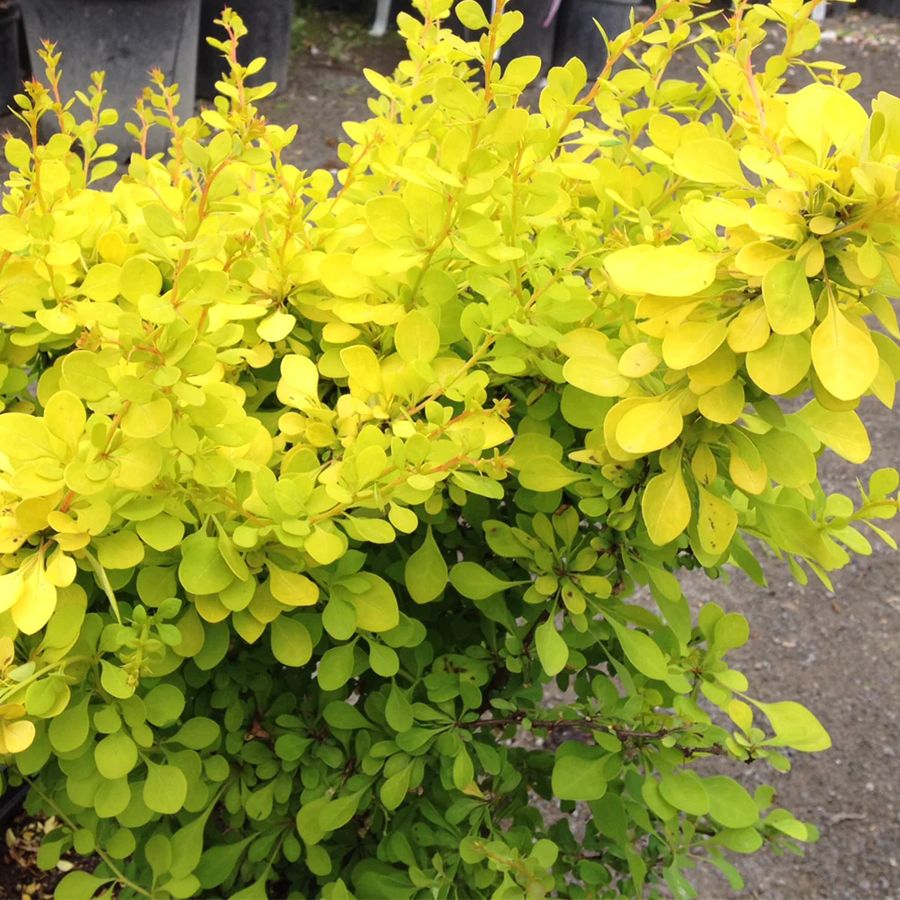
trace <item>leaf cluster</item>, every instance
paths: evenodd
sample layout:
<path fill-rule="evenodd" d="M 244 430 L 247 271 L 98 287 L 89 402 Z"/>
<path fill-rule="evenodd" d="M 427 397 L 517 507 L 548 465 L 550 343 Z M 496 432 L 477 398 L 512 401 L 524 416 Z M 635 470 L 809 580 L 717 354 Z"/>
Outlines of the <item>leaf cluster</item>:
<path fill-rule="evenodd" d="M 788 770 L 791 753 L 828 749 L 824 726 L 798 701 L 760 699 L 725 657 L 748 641 L 748 621 L 714 603 L 689 604 L 677 576 L 689 568 L 720 578 L 734 568 L 764 584 L 763 562 L 775 556 L 803 583 L 869 553 L 897 508 L 898 472 L 877 470 L 853 498 L 823 488 L 817 462 L 826 450 L 862 465 L 871 449 L 858 406 L 867 395 L 891 408 L 900 371 L 899 328 L 889 297 L 900 296 L 900 100 L 882 92 L 868 114 L 849 94 L 857 79 L 836 65 L 803 60 L 819 38 L 811 1 L 742 2 L 721 26 L 699 3 L 659 0 L 649 19 L 608 42 L 609 60 L 595 83 L 574 59 L 537 88 L 538 59 L 494 60 L 523 18 L 499 2 L 490 23 L 475 0 L 463 0 L 454 14 L 480 37 L 467 42 L 444 27 L 451 0 L 424 0 L 398 23 L 410 55 L 390 78 L 369 71 L 371 118 L 345 124 L 341 172 L 303 171 L 282 158 L 296 131 L 267 123 L 255 106 L 273 87 L 245 83 L 264 63 L 239 64 L 240 17 L 226 10 L 219 47 L 229 65 L 214 106 L 181 123 L 173 114 L 178 92 L 157 76 L 135 107 L 137 152 L 113 184 L 101 79 L 69 105 L 59 99 L 59 55 L 45 46 L 46 83 L 30 82 L 16 101 L 32 141 L 7 137 L 8 180 L 0 220 L 0 748 L 12 781 L 31 783 L 30 803 L 63 823 L 46 838 L 39 861 L 51 868 L 68 849 L 102 857 L 97 870 L 67 875 L 57 897 L 398 897 L 693 896 L 691 870 L 709 861 L 740 887 L 731 855 L 813 841 L 817 830 L 775 805 L 771 786 L 754 790 L 698 764 L 712 756 Z M 698 84 L 666 77 L 677 54 L 697 59 Z M 172 132 L 168 154 L 147 156 L 147 135 L 157 127 Z M 759 71 L 752 56 L 772 31 L 784 43 Z M 808 72 L 808 86 L 787 90 L 788 66 Z"/>

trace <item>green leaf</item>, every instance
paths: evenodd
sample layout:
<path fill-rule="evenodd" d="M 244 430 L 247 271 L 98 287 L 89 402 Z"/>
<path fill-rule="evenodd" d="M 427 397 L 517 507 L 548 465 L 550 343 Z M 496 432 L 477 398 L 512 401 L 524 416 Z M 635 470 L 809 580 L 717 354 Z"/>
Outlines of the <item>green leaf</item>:
<path fill-rule="evenodd" d="M 607 784 L 604 774 L 605 753 L 597 747 L 593 747 L 573 741 L 566 741 L 556 752 L 551 778 L 551 788 L 554 796 L 561 800 L 589 801 L 598 800 L 606 793 Z"/>
<path fill-rule="evenodd" d="M 483 600 L 509 587 L 524 584 L 524 581 L 509 581 L 498 578 L 479 564 L 474 562 L 460 562 L 453 566 L 449 574 L 449 581 L 458 592 L 463 596 L 473 600 Z"/>
<path fill-rule="evenodd" d="M 147 544 L 154 549 L 163 552 L 178 546 L 184 536 L 184 524 L 178 519 L 166 514 L 161 514 L 148 520 L 138 522 L 136 528 L 138 536 Z"/>
<path fill-rule="evenodd" d="M 323 654 L 318 666 L 317 679 L 322 690 L 336 690 L 344 685 L 352 676 L 354 667 L 355 647 L 354 642 L 331 648 Z"/>
<path fill-rule="evenodd" d="M 94 896 L 99 889 L 115 880 L 113 877 L 102 878 L 80 870 L 76 870 L 65 875 L 54 890 L 54 900 L 88 900 Z"/>
<path fill-rule="evenodd" d="M 87 740 L 90 729 L 90 721 L 88 713 L 88 706 L 90 699 L 89 695 L 76 705 L 69 708 L 51 721 L 49 727 L 49 739 L 53 749 L 60 753 L 68 753 L 77 749 Z"/>
<path fill-rule="evenodd" d="M 215 888 L 226 882 L 234 871 L 250 842 L 257 838 L 255 833 L 242 840 L 233 843 L 215 845 L 204 851 L 195 872 L 203 888 L 207 890 Z"/>
<path fill-rule="evenodd" d="M 172 859 L 170 868 L 171 874 L 177 878 L 184 878 L 194 874 L 200 862 L 203 849 L 205 827 L 208 819 L 216 805 L 212 803 L 202 815 L 196 816 L 184 826 L 173 833 L 172 840 Z"/>
<path fill-rule="evenodd" d="M 408 793 L 412 772 L 412 764 L 406 766 L 385 780 L 379 788 L 379 798 L 383 806 L 389 810 L 397 809 L 403 801 Z"/>
<path fill-rule="evenodd" d="M 103 777 L 111 780 L 120 778 L 129 774 L 137 764 L 138 758 L 137 748 L 133 740 L 122 731 L 104 737 L 94 748 L 94 758 L 98 770 Z"/>
<path fill-rule="evenodd" d="M 454 759 L 452 769 L 452 777 L 454 786 L 460 791 L 464 791 L 471 785 L 474 780 L 475 773 L 473 763 L 467 751 L 462 747 L 458 752 Z"/>
<path fill-rule="evenodd" d="M 172 743 L 179 744 L 184 747 L 195 750 L 201 750 L 211 746 L 219 739 L 221 731 L 219 725 L 212 719 L 204 717 L 193 717 L 183 724 L 176 734 L 166 740 Z"/>
<path fill-rule="evenodd" d="M 334 701 L 326 706 L 322 713 L 326 722 L 333 728 L 352 730 L 372 728 L 372 724 L 365 718 L 357 707 L 346 702 L 340 701 Z"/>
<path fill-rule="evenodd" d="M 144 698 L 144 702 L 147 720 L 152 724 L 161 727 L 169 726 L 177 721 L 183 712 L 186 701 L 184 693 L 174 685 L 164 683 L 156 686 L 150 690 Z"/>
<path fill-rule="evenodd" d="M 712 776 L 704 779 L 703 783 L 709 799 L 709 815 L 724 827 L 738 829 L 754 825 L 759 820 L 759 812 L 756 803 L 746 790 L 733 779 L 723 776 Z"/>
<path fill-rule="evenodd" d="M 431 526 L 429 526 L 425 538 L 419 548 L 410 556 L 405 565 L 404 580 L 410 596 L 416 603 L 423 604 L 431 602 L 441 596 L 448 581 L 448 567 L 434 539 Z"/>
<path fill-rule="evenodd" d="M 535 629 L 535 644 L 542 667 L 547 674 L 552 677 L 556 675 L 564 669 L 568 661 L 569 655 L 569 648 L 556 629 L 555 623 L 550 617 Z"/>
<path fill-rule="evenodd" d="M 272 653 L 278 661 L 285 665 L 293 667 L 302 667 L 310 661 L 313 649 L 311 637 L 305 625 L 283 613 L 270 624 L 270 637 Z"/>
<path fill-rule="evenodd" d="M 208 594 L 217 593 L 230 585 L 235 577 L 220 554 L 217 538 L 198 532 L 186 537 L 181 546 L 182 558 L 178 568 L 178 578 L 185 590 L 197 594 Z"/>
<path fill-rule="evenodd" d="M 324 836 L 326 831 L 321 824 L 321 813 L 330 801 L 327 795 L 315 799 L 304 804 L 297 813 L 296 822 L 298 833 L 305 843 L 312 845 L 318 844 Z"/>
<path fill-rule="evenodd" d="M 357 617 L 355 608 L 351 602 L 332 594 L 322 613 L 322 623 L 325 630 L 334 640 L 346 641 L 355 633 L 357 625 Z"/>
<path fill-rule="evenodd" d="M 351 595 L 351 600 L 356 610 L 358 629 L 379 633 L 391 630 L 399 624 L 399 609 L 395 594 L 389 583 L 379 576 L 372 573 L 359 573 L 356 577 L 364 580 L 367 584 L 366 590 Z"/>
<path fill-rule="evenodd" d="M 326 831 L 333 831 L 342 827 L 353 818 L 359 806 L 359 802 L 364 792 L 361 791 L 330 800 L 319 813 L 319 821 L 322 828 Z"/>
<path fill-rule="evenodd" d="M 143 790 L 143 799 L 146 806 L 153 811 L 166 815 L 172 815 L 182 810 L 188 791 L 188 784 L 184 773 L 180 768 L 166 764 L 159 764 L 148 761 L 147 765 L 148 771 Z"/>
<path fill-rule="evenodd" d="M 704 815 L 710 811 L 710 800 L 701 778 L 693 771 L 682 769 L 663 775 L 659 785 L 659 790 L 664 800 L 675 808 L 696 816 Z"/>
<path fill-rule="evenodd" d="M 640 672 L 652 679 L 663 680 L 668 676 L 668 665 L 665 655 L 653 639 L 644 633 L 630 629 L 612 620 L 608 620 L 615 631 L 624 652 L 628 660 Z"/>
<path fill-rule="evenodd" d="M 113 697 L 120 699 L 127 699 L 133 695 L 136 685 L 132 682 L 131 677 L 123 668 L 116 666 L 104 659 L 100 661 L 101 673 L 100 682 L 104 690 Z"/>
<path fill-rule="evenodd" d="M 385 715 L 388 726 L 398 732 L 405 732 L 412 727 L 414 720 L 412 706 L 405 693 L 396 684 L 392 684 L 388 696 L 385 708 Z"/>

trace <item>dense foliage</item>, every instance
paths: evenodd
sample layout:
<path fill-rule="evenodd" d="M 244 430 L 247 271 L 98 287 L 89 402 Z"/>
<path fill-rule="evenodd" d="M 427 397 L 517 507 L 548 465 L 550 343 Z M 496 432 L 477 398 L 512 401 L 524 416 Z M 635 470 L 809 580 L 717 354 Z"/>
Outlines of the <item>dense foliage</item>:
<path fill-rule="evenodd" d="M 741 3 L 730 20 L 669 0 L 612 44 L 604 73 L 590 86 L 579 60 L 552 71 L 537 100 L 537 59 L 492 62 L 522 17 L 500 7 L 489 25 L 475 0 L 463 0 L 456 15 L 484 36 L 468 44 L 441 26 L 451 0 L 422 0 L 423 19 L 399 17 L 410 55 L 391 78 L 366 73 L 377 93 L 368 122 L 348 123 L 340 173 L 302 171 L 281 159 L 295 132 L 265 123 L 254 105 L 271 87 L 248 87 L 234 50 L 244 26 L 226 11 L 221 49 L 230 66 L 215 107 L 182 124 L 172 117 L 174 90 L 157 79 L 138 104 L 137 145 L 156 127 L 172 129 L 166 158 L 138 154 L 109 189 L 113 147 L 102 142 L 102 78 L 72 106 L 59 101 L 59 59 L 48 45 L 46 83 L 30 82 L 18 100 L 32 142 L 6 138 L 11 173 L 0 218 L 3 413 L 0 417 L 0 750 L 10 783 L 30 782 L 30 804 L 60 820 L 40 851 L 47 867 L 69 848 L 103 857 L 95 873 L 70 872 L 57 896 L 186 897 L 608 897 L 645 894 L 664 880 L 676 896 L 691 896 L 690 870 L 706 859 L 741 884 L 728 855 L 813 840 L 817 831 L 774 804 L 771 787 L 750 792 L 722 772 L 726 761 L 789 768 L 789 752 L 827 749 L 827 732 L 799 702 L 757 697 L 725 656 L 748 640 L 747 620 L 712 603 L 690 606 L 677 580 L 680 570 L 701 568 L 713 579 L 735 566 L 763 584 L 760 558 L 779 557 L 800 581 L 842 567 L 896 511 L 897 472 L 878 470 L 853 498 L 822 490 L 816 460 L 826 449 L 861 464 L 871 451 L 856 405 L 867 394 L 892 407 L 900 360 L 891 296 L 900 295 L 900 99 L 881 93 L 869 115 L 847 92 L 857 80 L 836 65 L 802 60 L 819 37 L 810 2 Z M 677 53 L 697 58 L 698 84 L 665 77 Z M 784 38 L 782 51 L 755 67 L 766 26 Z M 785 90 L 787 66 L 807 72 L 808 87 Z M 42 144 L 38 128 L 52 120 L 58 133 Z"/>

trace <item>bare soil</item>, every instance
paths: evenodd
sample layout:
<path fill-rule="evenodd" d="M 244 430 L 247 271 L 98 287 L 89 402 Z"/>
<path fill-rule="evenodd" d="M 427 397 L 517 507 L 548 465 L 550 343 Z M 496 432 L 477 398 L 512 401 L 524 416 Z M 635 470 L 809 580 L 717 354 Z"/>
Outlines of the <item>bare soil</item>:
<path fill-rule="evenodd" d="M 737 575 L 731 584 L 691 581 L 694 598 L 713 600 L 750 618 L 751 642 L 733 657 L 750 678 L 754 695 L 764 699 L 800 699 L 814 710 L 830 730 L 835 748 L 826 754 L 796 755 L 794 771 L 785 776 L 749 769 L 744 774 L 747 784 L 765 778 L 778 786 L 780 803 L 821 827 L 822 839 L 804 857 L 759 855 L 738 862 L 746 876 L 747 888 L 736 894 L 713 873 L 701 879 L 703 899 L 760 898 L 767 900 L 889 900 L 900 897 L 900 725 L 900 556 L 879 545 L 869 558 L 859 558 L 836 576 L 834 596 L 816 584 L 797 585 L 784 565 L 772 562 L 768 589 L 761 589 Z M 387 74 L 401 57 L 403 49 L 396 37 L 369 38 L 363 21 L 344 16 L 313 17 L 301 33 L 285 90 L 265 103 L 265 112 L 275 122 L 302 125 L 290 159 L 304 169 L 339 168 L 337 145 L 344 138 L 341 122 L 365 118 L 371 89 L 361 73 L 364 65 Z M 857 97 L 866 105 L 881 89 L 900 94 L 900 20 L 851 13 L 827 22 L 819 58 L 840 61 L 864 76 Z M 900 417 L 872 402 L 865 405 L 874 449 L 869 469 L 899 464 Z M 46 896 L 30 872 L 15 872 L 16 855 L 0 860 L 0 898 Z M 823 463 L 826 487 L 853 494 L 855 473 L 838 459 L 829 456 Z M 17 128 L 12 116 L 0 117 L 0 132 Z M 900 523 L 891 532 L 900 540 Z"/>

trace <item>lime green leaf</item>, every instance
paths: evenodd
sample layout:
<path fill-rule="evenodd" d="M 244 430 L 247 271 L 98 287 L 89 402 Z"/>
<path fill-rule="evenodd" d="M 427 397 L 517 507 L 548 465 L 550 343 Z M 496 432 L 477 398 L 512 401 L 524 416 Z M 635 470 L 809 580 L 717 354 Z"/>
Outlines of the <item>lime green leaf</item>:
<path fill-rule="evenodd" d="M 162 277 L 158 269 L 152 262 L 145 258 L 136 256 L 127 260 L 122 268 L 120 276 L 120 290 L 122 295 L 131 302 L 137 304 L 144 295 L 158 295 L 162 286 Z"/>
<path fill-rule="evenodd" d="M 173 724 L 180 718 L 186 704 L 185 694 L 173 684 L 163 683 L 157 685 L 150 690 L 143 699 L 146 713 L 147 721 L 156 726 L 165 727 Z"/>
<path fill-rule="evenodd" d="M 67 709 L 51 721 L 49 727 L 49 740 L 53 749 L 60 753 L 68 753 L 80 747 L 86 740 L 90 731 L 90 721 L 88 713 L 88 704 L 91 697 L 87 696 L 80 703 Z"/>
<path fill-rule="evenodd" d="M 80 870 L 76 870 L 65 875 L 54 890 L 54 900 L 90 900 L 99 889 L 115 880 L 113 877 L 102 878 Z"/>
<path fill-rule="evenodd" d="M 355 658 L 355 643 L 350 643 L 334 647 L 325 652 L 320 660 L 317 673 L 318 683 L 322 690 L 336 690 L 346 684 L 353 674 Z"/>
<path fill-rule="evenodd" d="M 448 581 L 448 567 L 434 539 L 431 526 L 429 526 L 425 537 L 419 548 L 411 554 L 405 565 L 404 580 L 411 598 L 417 603 L 422 604 L 431 602 L 441 596 Z"/>
<path fill-rule="evenodd" d="M 796 413 L 797 417 L 810 427 L 817 438 L 837 454 L 851 462 L 859 464 L 865 462 L 871 454 L 871 444 L 865 426 L 857 413 L 851 410 L 839 411 L 827 410 L 816 401 L 812 401 Z"/>
<path fill-rule="evenodd" d="M 360 573 L 357 577 L 367 582 L 367 587 L 363 592 L 350 594 L 351 601 L 356 609 L 357 625 L 359 629 L 375 632 L 386 632 L 399 625 L 399 609 L 395 594 L 389 583 L 379 576 L 371 573 Z"/>
<path fill-rule="evenodd" d="M 567 360 L 563 367 L 563 377 L 571 385 L 593 395 L 604 397 L 616 397 L 624 393 L 629 388 L 629 380 L 619 372 L 619 360 L 607 351 L 602 351 L 596 356 L 575 356 Z"/>
<path fill-rule="evenodd" d="M 436 325 L 422 310 L 411 310 L 397 324 L 394 336 L 394 340 L 397 351 L 401 358 L 408 362 L 431 362 L 440 350 L 440 334 Z"/>
<path fill-rule="evenodd" d="M 343 556 L 348 546 L 347 539 L 333 527 L 327 529 L 320 526 L 315 526 L 312 532 L 306 539 L 304 543 L 304 549 L 314 561 L 322 565 L 328 565 Z"/>
<path fill-rule="evenodd" d="M 181 548 L 182 558 L 178 568 L 178 578 L 185 590 L 197 594 L 206 594 L 217 593 L 230 585 L 235 578 L 221 555 L 216 538 L 198 532 L 188 536 L 182 543 Z"/>
<path fill-rule="evenodd" d="M 754 800 L 742 786 L 732 779 L 724 776 L 712 776 L 704 779 L 703 783 L 709 799 L 709 815 L 726 828 L 736 829 L 749 827 L 755 824 L 759 818 L 758 808 Z"/>
<path fill-rule="evenodd" d="M 831 747 L 831 739 L 827 732 L 815 716 L 805 707 L 795 701 L 784 701 L 773 703 L 752 702 L 766 715 L 775 734 L 774 738 L 769 739 L 765 743 L 772 746 L 787 746 L 803 752 L 815 752 L 825 750 Z"/>
<path fill-rule="evenodd" d="M 184 523 L 173 516 L 163 513 L 152 518 L 136 523 L 136 531 L 141 540 L 153 549 L 164 552 L 178 546 L 184 535 Z"/>
<path fill-rule="evenodd" d="M 538 456 L 531 457 L 520 466 L 519 473 L 519 482 L 524 488 L 540 492 L 547 492 L 559 490 L 569 485 L 586 479 L 587 475 L 573 471 L 560 462 L 548 456 Z"/>
<path fill-rule="evenodd" d="M 147 778 L 144 784 L 143 793 L 143 799 L 146 806 L 151 810 L 166 815 L 173 815 L 181 810 L 187 797 L 188 785 L 184 772 L 176 766 L 147 761 Z"/>
<path fill-rule="evenodd" d="M 348 730 L 364 729 L 373 727 L 369 721 L 365 718 L 357 707 L 346 702 L 340 701 L 333 701 L 327 705 L 323 711 L 323 719 L 333 728 Z"/>
<path fill-rule="evenodd" d="M 300 667 L 306 665 L 311 659 L 313 650 L 311 637 L 306 626 L 283 613 L 270 624 L 270 637 L 272 653 L 279 662 L 285 665 L 293 667 Z"/>
<path fill-rule="evenodd" d="M 653 639 L 644 633 L 630 629 L 612 620 L 608 620 L 615 631 L 626 657 L 638 671 L 651 678 L 659 680 L 664 679 L 668 676 L 668 665 L 665 655 Z"/>
<path fill-rule="evenodd" d="M 704 815 L 710 811 L 710 800 L 703 781 L 695 772 L 683 769 L 663 775 L 659 785 L 659 790 L 663 799 L 675 808 L 696 816 Z"/>
<path fill-rule="evenodd" d="M 274 598 L 287 606 L 296 607 L 316 605 L 319 597 L 319 589 L 317 584 L 303 574 L 286 570 L 277 566 L 269 560 L 267 566 L 269 573 L 269 588 Z"/>
<path fill-rule="evenodd" d="M 133 740 L 123 732 L 119 732 L 108 735 L 98 742 L 94 749 L 94 757 L 97 769 L 104 778 L 112 780 L 123 777 L 130 773 L 137 764 L 138 756 L 137 748 Z"/>
<path fill-rule="evenodd" d="M 462 0 L 455 8 L 455 13 L 461 24 L 465 27 L 474 31 L 486 29 L 489 23 L 481 6 L 476 0 Z M 19 155 L 24 157 L 24 151 Z M 24 149 L 27 151 L 27 144 Z"/>
<path fill-rule="evenodd" d="M 556 675 L 564 669 L 569 657 L 569 648 L 556 629 L 555 623 L 549 618 L 535 629 L 535 644 L 542 667 L 546 673 L 552 677 Z"/>

